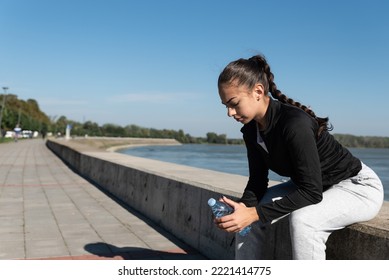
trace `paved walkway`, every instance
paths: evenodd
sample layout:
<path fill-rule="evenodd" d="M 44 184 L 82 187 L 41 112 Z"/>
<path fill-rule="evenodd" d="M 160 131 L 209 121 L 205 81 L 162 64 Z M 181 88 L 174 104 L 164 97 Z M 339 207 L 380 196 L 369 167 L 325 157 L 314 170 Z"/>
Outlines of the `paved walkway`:
<path fill-rule="evenodd" d="M 31 139 L 17 142 L 5 143 L 0 144 L 0 259 L 136 259 L 205 259 L 202 255 L 176 239 L 142 215 L 120 203 L 74 172 L 49 150 L 42 139 Z"/>

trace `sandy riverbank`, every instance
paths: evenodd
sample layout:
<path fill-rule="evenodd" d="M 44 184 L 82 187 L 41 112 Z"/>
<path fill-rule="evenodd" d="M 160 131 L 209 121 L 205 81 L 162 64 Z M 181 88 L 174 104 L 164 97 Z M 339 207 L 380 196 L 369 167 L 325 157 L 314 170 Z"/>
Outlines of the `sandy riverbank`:
<path fill-rule="evenodd" d="M 71 141 L 80 144 L 86 145 L 94 148 L 101 149 L 113 152 L 130 147 L 137 146 L 160 145 L 181 145 L 181 143 L 174 139 L 145 138 L 120 137 L 75 137 L 66 141 Z"/>

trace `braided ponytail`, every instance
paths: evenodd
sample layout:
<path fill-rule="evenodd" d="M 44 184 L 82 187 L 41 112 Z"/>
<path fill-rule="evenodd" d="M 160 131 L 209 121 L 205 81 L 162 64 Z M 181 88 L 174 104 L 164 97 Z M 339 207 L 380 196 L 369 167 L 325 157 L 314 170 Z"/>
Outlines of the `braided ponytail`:
<path fill-rule="evenodd" d="M 249 88 L 253 88 L 256 83 L 261 83 L 264 87 L 266 95 L 269 91 L 273 98 L 283 103 L 292 105 L 303 110 L 318 122 L 319 128 L 317 137 L 319 137 L 323 131 L 331 131 L 333 126 L 328 123 L 329 120 L 327 116 L 326 118 L 317 117 L 315 113 L 308 107 L 286 96 L 279 90 L 274 82 L 274 76 L 264 56 L 260 55 L 256 55 L 248 59 L 240 59 L 228 64 L 219 77 L 218 83 L 219 87 L 223 84 L 230 83 L 234 80 L 239 85 L 245 85 Z"/>

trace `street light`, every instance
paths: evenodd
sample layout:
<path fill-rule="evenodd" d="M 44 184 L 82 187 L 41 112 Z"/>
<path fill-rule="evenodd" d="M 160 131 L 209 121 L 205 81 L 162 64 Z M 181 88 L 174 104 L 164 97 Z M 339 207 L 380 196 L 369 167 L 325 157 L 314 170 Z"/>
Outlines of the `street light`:
<path fill-rule="evenodd" d="M 0 129 L 1 137 L 3 137 L 2 128 L 2 119 L 3 111 L 5 106 L 6 96 L 8 88 L 9 87 L 3 87 L 4 93 L 2 104 L 1 110 L 0 113 Z"/>

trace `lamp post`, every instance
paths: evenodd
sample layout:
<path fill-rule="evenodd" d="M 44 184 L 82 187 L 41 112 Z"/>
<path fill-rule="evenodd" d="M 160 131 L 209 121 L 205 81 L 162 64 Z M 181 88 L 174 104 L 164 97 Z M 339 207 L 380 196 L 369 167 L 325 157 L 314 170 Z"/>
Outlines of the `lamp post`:
<path fill-rule="evenodd" d="M 2 105 L 0 113 L 0 129 L 1 137 L 3 137 L 2 128 L 2 119 L 3 111 L 5 106 L 6 96 L 8 88 L 9 87 L 3 87 L 4 93 L 2 104 Z"/>

